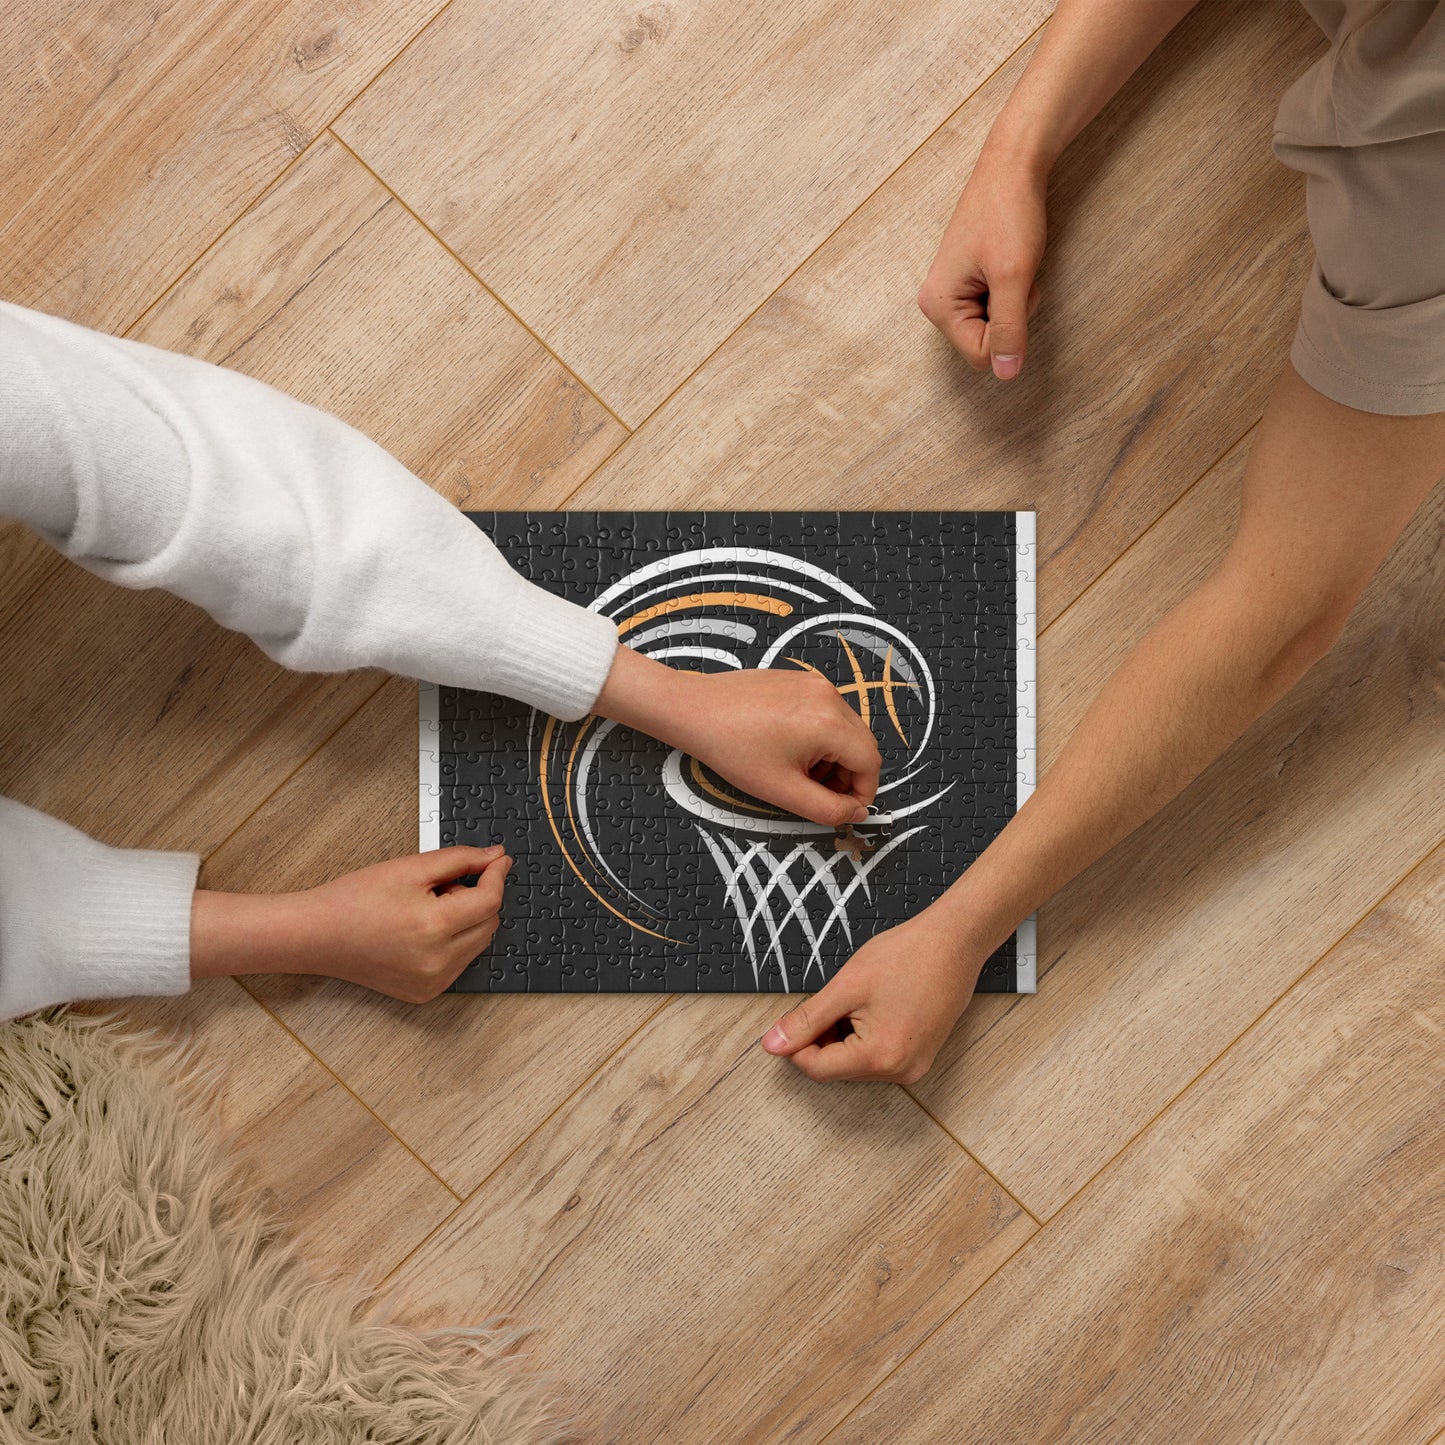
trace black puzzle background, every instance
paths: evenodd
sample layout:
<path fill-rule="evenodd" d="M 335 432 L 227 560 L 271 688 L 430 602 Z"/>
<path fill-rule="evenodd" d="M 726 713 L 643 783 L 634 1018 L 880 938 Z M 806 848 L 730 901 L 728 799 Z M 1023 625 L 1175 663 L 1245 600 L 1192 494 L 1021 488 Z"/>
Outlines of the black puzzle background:
<path fill-rule="evenodd" d="M 672 792 L 665 783 L 670 750 L 651 739 L 595 718 L 565 725 L 505 698 L 440 688 L 441 845 L 503 843 L 514 858 L 500 927 L 490 948 L 453 986 L 463 992 L 792 991 L 818 989 L 866 939 L 928 905 L 977 857 L 1016 810 L 1015 693 L 1015 527 L 1012 513 L 468 513 L 524 576 L 585 606 L 634 570 L 694 551 L 704 557 L 633 585 L 628 618 L 608 606 L 627 640 L 675 665 L 711 670 L 754 665 L 782 638 L 773 666 L 816 666 L 868 711 L 885 760 L 879 809 L 913 808 L 886 825 L 858 830 L 874 847 L 856 864 L 830 833 L 772 836 L 756 831 L 778 815 L 687 760 L 674 760 Z M 979 991 L 1015 991 L 1015 939 L 1008 940 L 982 970 Z M 777 555 L 834 575 L 869 606 L 831 594 L 808 575 L 767 560 Z"/>

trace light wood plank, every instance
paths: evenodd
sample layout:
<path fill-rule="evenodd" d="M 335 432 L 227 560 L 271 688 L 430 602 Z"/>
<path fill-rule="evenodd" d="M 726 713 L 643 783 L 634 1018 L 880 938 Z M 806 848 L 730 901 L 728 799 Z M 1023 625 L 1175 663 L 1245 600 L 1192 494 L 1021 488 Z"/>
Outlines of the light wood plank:
<path fill-rule="evenodd" d="M 13 520 L 0 518 L 0 637 L 6 636 L 24 614 L 26 600 L 48 575 L 62 566 L 60 556 L 26 525 Z"/>
<path fill-rule="evenodd" d="M 815 1440 L 1028 1236 L 1035 1226 L 904 1094 L 888 1085 L 824 1092 L 760 1050 L 756 1041 L 777 1010 L 771 1000 L 691 997 L 672 1003 L 567 1110 L 530 1141 L 396 1275 L 415 1322 L 426 1324 L 474 1311 L 479 1300 L 502 1300 L 539 1330 L 532 1355 L 568 1389 L 584 1439 L 685 1442 Z"/>
<path fill-rule="evenodd" d="M 0 36 L 0 109 L 7 122 L 0 148 L 0 296 L 115 332 L 130 324 L 165 285 L 211 242 L 441 6 L 441 0 L 355 0 L 342 8 L 325 0 L 285 0 L 262 7 L 173 0 L 137 5 L 114 0 L 12 0 Z"/>
<path fill-rule="evenodd" d="M 230 979 L 200 982 L 185 996 L 84 1005 L 93 1010 L 119 1009 L 134 1024 L 197 1041 L 204 1067 L 221 1069 L 220 1120 L 230 1146 L 242 1154 L 268 1192 L 270 1206 L 293 1228 L 309 1262 L 376 1283 L 456 1206 L 457 1199 L 251 998 Z"/>
<path fill-rule="evenodd" d="M 1445 1118 L 1445 850 L 1440 848 L 1069 1208 L 1020 1253 L 835 1434 L 829 1445 L 969 1439 L 1032 1444 L 1041 1441 L 1358 1441 L 1410 1445 L 1430 1439 L 1445 1420 Z"/>
<path fill-rule="evenodd" d="M 1445 487 L 1422 508 L 1365 594 L 1338 648 L 1165 811 L 1078 879 L 1040 913 L 1042 989 L 976 1029 L 964 1025 L 916 1092 L 1037 1216 L 1050 1216 L 1414 864 L 1445 832 L 1445 752 L 1440 747 L 1445 695 L 1435 682 L 1445 638 Z M 1245 452 L 1241 445 L 1040 640 L 1048 748 L 1056 747 L 1122 652 L 1218 558 L 1232 531 Z"/>
<path fill-rule="evenodd" d="M 380 676 L 368 673 L 316 676 L 289 673 L 271 663 L 248 641 L 224 632 L 196 608 L 163 594 L 123 592 L 66 562 L 26 597 L 6 635 L 7 670 L 15 684 L 0 693 L 0 792 L 72 823 L 113 845 L 170 848 L 205 853 L 217 845 L 379 685 Z"/>
<path fill-rule="evenodd" d="M 1050 193 L 1051 238 L 1026 371 L 1015 385 L 975 376 L 919 314 L 913 299 L 983 138 L 1028 57 L 1019 55 L 865 205 L 569 503 L 578 507 L 1039 508 L 1041 560 L 1040 622 L 1050 621 L 1257 418 L 1288 345 L 1310 256 L 1298 180 L 1272 159 L 1269 137 L 1275 97 L 1320 51 L 1320 33 L 1296 6 L 1203 4 L 1063 158 Z"/>
<path fill-rule="evenodd" d="M 135 339 L 227 363 L 335 412 L 368 432 L 457 502 L 545 505 L 558 499 L 621 435 L 621 427 L 334 141 L 322 141 L 196 266 L 134 332 Z M 65 565 L 42 570 L 16 599 L 6 637 L 17 684 L 0 699 L 0 788 L 119 843 L 212 851 L 377 688 L 378 674 L 319 677 L 289 674 L 185 604 L 157 594 L 129 595 Z"/>
<path fill-rule="evenodd" d="M 702 0 L 625 11 L 599 0 L 552 8 L 515 0 L 459 0 L 338 123 L 339 134 L 632 426 L 650 411 L 780 283 L 1045 18 L 1046 0 L 999 6 L 980 0 L 923 0 L 904 6 L 813 0 L 761 6 Z"/>
<path fill-rule="evenodd" d="M 132 335 L 250 373 L 329 411 L 364 420 L 367 433 L 459 506 L 557 506 L 627 433 L 400 205 L 337 141 L 327 135 L 165 296 Z"/>
<path fill-rule="evenodd" d="M 254 976 L 245 983 L 420 1156 L 458 1193 L 469 1193 L 663 1004 L 656 996 L 569 997 L 447 995 L 421 1007 L 401 1003 L 348 984 L 317 978 Z M 416 685 L 393 679 L 207 862 L 204 878 L 209 887 L 288 890 L 313 885 L 352 868 L 416 851 Z"/>

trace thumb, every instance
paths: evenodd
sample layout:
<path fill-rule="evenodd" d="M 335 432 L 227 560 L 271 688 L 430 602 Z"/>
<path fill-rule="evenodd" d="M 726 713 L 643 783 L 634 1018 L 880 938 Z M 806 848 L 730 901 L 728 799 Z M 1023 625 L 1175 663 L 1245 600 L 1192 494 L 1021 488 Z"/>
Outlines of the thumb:
<path fill-rule="evenodd" d="M 852 1006 L 851 996 L 846 988 L 838 986 L 836 979 L 816 995 L 802 1002 L 776 1022 L 763 1037 L 762 1046 L 767 1052 L 779 1056 L 790 1056 L 813 1042 L 830 1027 L 849 1014 Z"/>
<path fill-rule="evenodd" d="M 1027 347 L 1027 320 L 1029 312 L 1030 280 L 1026 276 L 999 281 L 997 285 L 991 285 L 988 300 L 988 346 L 994 374 L 1001 379 L 1010 380 L 1018 375 L 1023 365 Z"/>

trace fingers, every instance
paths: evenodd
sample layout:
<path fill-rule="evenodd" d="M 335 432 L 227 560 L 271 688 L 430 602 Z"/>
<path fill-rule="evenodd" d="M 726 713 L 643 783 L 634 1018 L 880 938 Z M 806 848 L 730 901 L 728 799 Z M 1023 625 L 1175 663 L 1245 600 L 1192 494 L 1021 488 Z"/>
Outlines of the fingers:
<path fill-rule="evenodd" d="M 873 1031 L 861 1032 L 856 1029 L 840 1038 L 811 1042 L 791 1053 L 789 1061 L 808 1077 L 819 1082 L 843 1080 L 886 1081 L 908 1084 L 916 1083 L 927 1072 L 927 1066 L 906 1046 L 888 1044 Z"/>
<path fill-rule="evenodd" d="M 417 855 L 409 862 L 414 871 L 416 881 L 437 888 L 470 874 L 480 874 L 488 864 L 501 856 L 503 851 L 502 845 L 498 844 L 484 848 L 456 846 L 431 851 Z"/>
<path fill-rule="evenodd" d="M 490 946 L 500 924 L 500 919 L 495 915 L 481 923 L 457 935 L 455 941 L 463 959 L 463 967 Z"/>
<path fill-rule="evenodd" d="M 875 737 L 859 719 L 857 727 L 849 727 L 832 756 L 846 773 L 850 774 L 849 791 L 864 805 L 871 803 L 876 796 L 881 766 L 881 754 Z"/>
<path fill-rule="evenodd" d="M 815 821 L 834 826 L 864 820 L 867 806 L 876 796 L 881 766 L 881 754 L 875 737 L 859 716 L 838 696 L 838 722 L 822 749 L 822 754 L 809 770 L 807 779 L 800 787 L 794 809 Z"/>
<path fill-rule="evenodd" d="M 874 1069 L 860 1036 L 854 1032 L 838 1041 L 807 1046 L 791 1057 L 791 1062 L 808 1077 L 816 1082 L 827 1082 L 845 1080 L 875 1080 L 885 1077 Z"/>
<path fill-rule="evenodd" d="M 941 328 L 948 339 L 963 358 L 976 371 L 987 370 L 991 364 L 987 338 L 987 323 L 984 317 L 957 319 Z"/>
<path fill-rule="evenodd" d="M 989 364 L 986 329 L 987 319 L 982 299 L 985 293 L 981 277 L 975 278 L 966 292 L 960 294 L 949 276 L 938 277 L 931 271 L 917 297 L 918 306 L 925 316 L 975 369 L 985 369 Z"/>
<path fill-rule="evenodd" d="M 441 901 L 447 909 L 448 924 L 454 934 L 459 934 L 494 920 L 501 907 L 505 882 L 512 865 L 512 858 L 503 855 L 486 864 L 475 886 L 458 888 L 447 893 Z"/>
<path fill-rule="evenodd" d="M 762 1046 L 770 1053 L 784 1057 L 794 1055 L 848 1015 L 855 1002 L 852 993 L 836 979 L 816 995 L 803 1001 L 777 1021 L 762 1038 Z"/>
<path fill-rule="evenodd" d="M 1027 350 L 1027 323 L 1040 304 L 1040 292 L 1029 276 L 1009 268 L 986 286 L 980 284 L 977 296 L 951 297 L 926 286 L 919 296 L 920 309 L 975 371 L 992 370 L 1000 379 L 1013 380 L 1020 373 Z"/>
<path fill-rule="evenodd" d="M 868 814 L 867 806 L 854 794 L 837 791 L 807 776 L 788 780 L 787 785 L 773 789 L 773 799 L 789 810 L 811 821 L 835 828 L 846 824 L 866 821 Z"/>
<path fill-rule="evenodd" d="M 988 318 L 987 337 L 990 360 L 995 376 L 1003 380 L 1012 380 L 1020 373 L 1027 349 L 1027 323 L 1030 309 L 1031 277 L 1011 271 L 991 283 L 988 298 Z"/>

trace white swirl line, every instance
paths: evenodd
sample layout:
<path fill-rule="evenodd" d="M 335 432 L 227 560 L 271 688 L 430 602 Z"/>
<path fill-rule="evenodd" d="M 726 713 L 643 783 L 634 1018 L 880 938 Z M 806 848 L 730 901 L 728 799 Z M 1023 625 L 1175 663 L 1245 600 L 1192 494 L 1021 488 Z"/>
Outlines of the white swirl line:
<path fill-rule="evenodd" d="M 809 562 L 775 551 L 745 547 L 717 547 L 691 550 L 662 558 L 632 572 L 599 594 L 589 606 L 590 610 L 603 611 L 610 602 L 625 595 L 637 585 L 694 566 L 704 566 L 716 563 L 741 563 L 755 568 L 761 565 L 771 565 L 831 586 L 849 600 L 870 610 L 874 607 L 863 595 L 840 578 Z"/>
<path fill-rule="evenodd" d="M 650 588 L 636 594 L 628 601 L 627 606 L 634 607 L 647 598 L 671 591 L 676 588 L 695 585 L 702 582 L 729 581 L 762 585 L 797 594 L 813 602 L 823 602 L 825 597 L 794 582 L 790 582 L 760 574 L 733 571 L 729 572 L 709 572 L 674 578 L 656 587 Z"/>
<path fill-rule="evenodd" d="M 644 644 L 668 637 L 701 633 L 729 637 L 742 642 L 755 642 L 757 637 L 757 629 L 745 623 L 704 616 L 695 616 L 661 623 L 629 636 L 627 646 L 639 651 Z"/>
<path fill-rule="evenodd" d="M 741 927 L 745 922 L 748 911 L 746 902 L 742 897 L 737 881 L 745 860 L 761 847 L 761 843 L 754 843 L 742 862 L 731 862 L 709 833 L 699 825 L 695 825 L 718 865 L 726 894 L 734 907 Z M 755 985 L 759 979 L 759 968 L 754 944 L 750 933 L 744 929 L 744 941 L 754 973 Z"/>
<path fill-rule="evenodd" d="M 786 969 L 782 967 L 783 949 L 778 924 L 771 909 L 763 902 L 762 917 L 771 939 L 771 952 L 780 959 L 780 972 L 785 992 L 791 992 Z M 742 858 L 742 849 L 724 834 L 722 840 L 725 846 L 734 849 L 739 856 L 739 864 L 756 896 L 763 892 L 763 884 L 753 867 L 751 859 L 762 845 L 756 845 Z M 753 923 L 749 923 L 744 935 L 750 938 L 753 931 Z M 755 963 L 755 983 L 762 982 Z"/>
<path fill-rule="evenodd" d="M 657 649 L 647 655 L 657 660 L 672 657 L 688 657 L 719 661 L 734 669 L 744 669 L 743 660 L 734 653 L 716 648 L 682 645 Z"/>
<path fill-rule="evenodd" d="M 573 791 L 575 807 L 583 834 L 596 858 L 613 881 L 648 912 L 653 912 L 645 900 L 627 886 L 607 861 L 593 833 L 589 814 L 587 785 L 593 761 L 601 742 L 618 725 L 614 720 L 603 720 L 584 747 L 578 763 L 576 779 Z"/>

